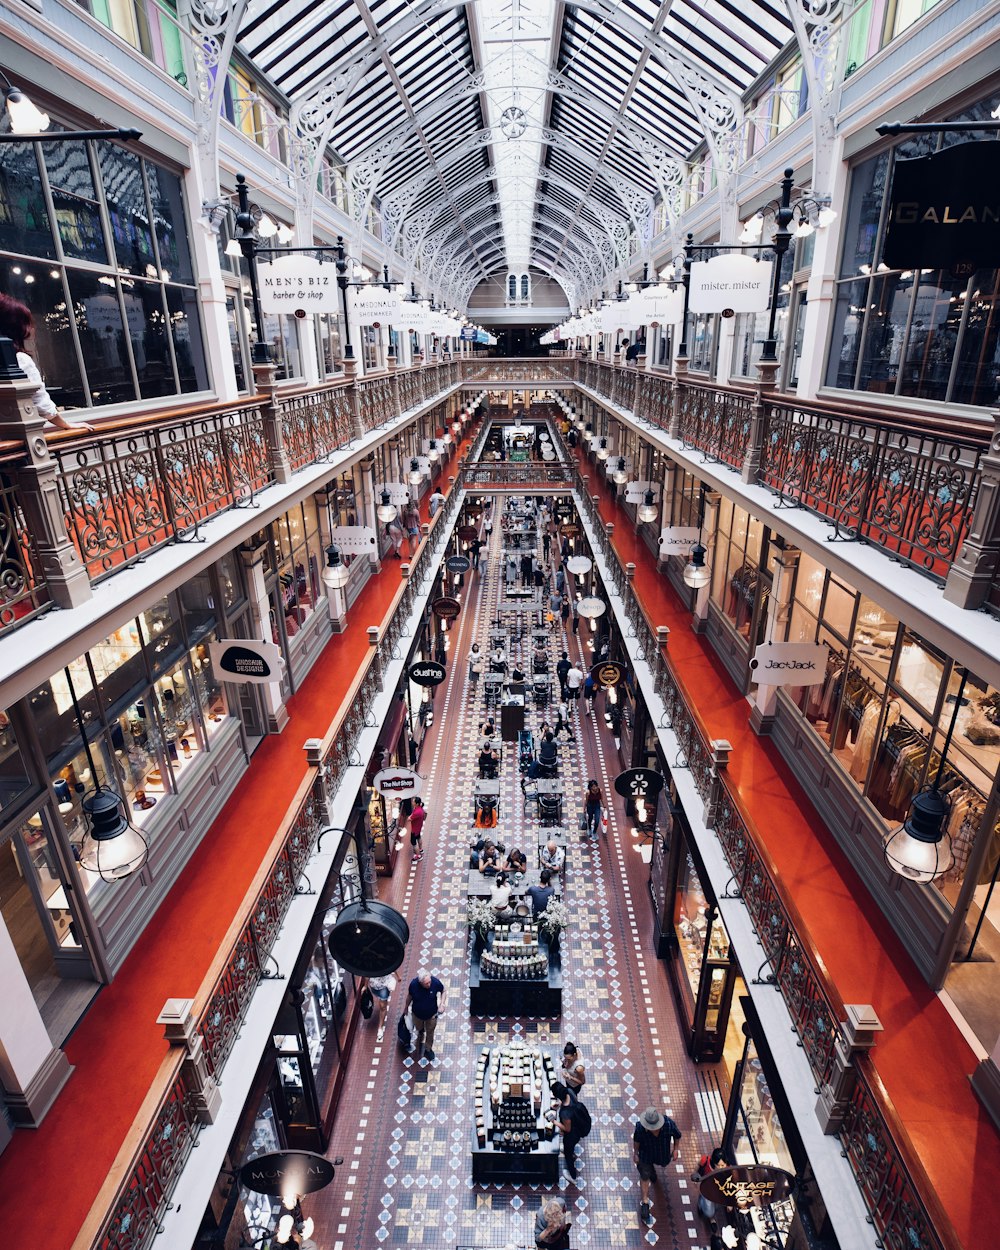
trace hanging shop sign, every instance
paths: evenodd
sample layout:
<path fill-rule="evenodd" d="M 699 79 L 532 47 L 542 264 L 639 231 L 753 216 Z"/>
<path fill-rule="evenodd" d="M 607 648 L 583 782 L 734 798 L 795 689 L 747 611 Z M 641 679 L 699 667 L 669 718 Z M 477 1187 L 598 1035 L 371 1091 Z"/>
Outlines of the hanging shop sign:
<path fill-rule="evenodd" d="M 760 684 L 773 685 L 806 686 L 822 683 L 825 678 L 828 650 L 824 643 L 788 643 L 759 644 L 749 664 L 753 679 Z"/>
<path fill-rule="evenodd" d="M 563 535 L 569 538 L 575 537 L 581 533 L 580 528 L 578 525 L 570 523 L 563 523 L 560 528 Z"/>
<path fill-rule="evenodd" d="M 661 774 L 651 769 L 641 768 L 633 768 L 621 773 L 613 781 L 615 791 L 620 795 L 627 798 L 653 801 L 664 787 L 664 779 Z"/>
<path fill-rule="evenodd" d="M 418 685 L 425 686 L 437 686 L 445 680 L 446 672 L 444 666 L 434 661 L 424 660 L 417 661 L 410 665 L 407 671 L 408 679 Z"/>
<path fill-rule="evenodd" d="M 658 543 L 661 557 L 680 554 L 687 555 L 693 545 L 699 541 L 699 531 L 697 527 L 685 526 L 672 526 L 662 528 Z"/>
<path fill-rule="evenodd" d="M 389 497 L 389 501 L 397 506 L 404 505 L 410 502 L 411 495 L 409 487 L 405 484 L 398 482 L 375 483 L 375 493 L 377 501 L 380 501 L 381 492 L 386 491 Z"/>
<path fill-rule="evenodd" d="M 468 525 L 463 525 L 458 528 L 457 535 L 460 541 L 465 542 L 473 542 L 478 536 L 478 531 L 474 526 Z"/>
<path fill-rule="evenodd" d="M 735 1207 L 745 1211 L 752 1207 L 763 1207 L 787 1200 L 795 1190 L 795 1177 L 782 1169 L 768 1165 L 757 1164 L 724 1168 L 708 1174 L 699 1183 L 701 1195 L 708 1201 L 730 1208 Z"/>
<path fill-rule="evenodd" d="M 333 526 L 331 530 L 331 542 L 336 545 L 342 555 L 355 555 L 374 554 L 378 548 L 375 533 L 371 527 L 363 526 Z"/>
<path fill-rule="evenodd" d="M 259 1156 L 243 1165 L 240 1170 L 240 1183 L 249 1190 L 268 1196 L 281 1198 L 290 1197 L 299 1198 L 323 1189 L 333 1181 L 336 1173 L 333 1164 L 320 1154 L 304 1151 L 279 1151 Z"/>
<path fill-rule="evenodd" d="M 278 644 L 253 640 L 220 640 L 209 643 L 209 656 L 216 674 L 223 680 L 244 683 L 264 683 L 280 681 L 284 662 Z"/>
<path fill-rule="evenodd" d="M 660 487 L 659 483 L 637 480 L 626 482 L 625 498 L 627 503 L 642 504 L 645 500 L 645 494 L 652 492 L 654 501 L 658 500 L 660 496 Z"/>
<path fill-rule="evenodd" d="M 428 326 L 430 314 L 427 305 L 421 301 L 411 301 L 403 299 L 401 303 L 400 311 L 394 323 L 402 330 L 411 330 L 419 334 L 425 334 L 429 332 Z"/>
<path fill-rule="evenodd" d="M 994 268 L 997 260 L 997 239 L 1000 228 L 1000 141 L 973 141 L 954 145 L 923 157 L 894 162 L 887 231 L 881 260 L 889 267 L 903 269 L 944 269 L 965 272 L 981 267 Z"/>
<path fill-rule="evenodd" d="M 446 562 L 446 567 L 449 572 L 456 574 L 463 574 L 471 569 L 471 562 L 467 556 L 456 555 L 448 558 Z"/>
<path fill-rule="evenodd" d="M 449 596 L 444 596 L 435 600 L 432 606 L 432 610 L 439 619 L 446 620 L 453 620 L 461 613 L 461 603 L 456 599 Z"/>
<path fill-rule="evenodd" d="M 352 309 L 359 323 L 365 325 L 387 323 L 398 324 L 402 310 L 400 295 L 394 291 L 386 291 L 380 284 L 361 288 L 354 288 L 352 292 Z"/>
<path fill-rule="evenodd" d="M 592 667 L 591 676 L 596 686 L 603 688 L 616 687 L 625 680 L 627 673 L 625 666 L 617 662 L 609 661 L 604 661 Z"/>
<path fill-rule="evenodd" d="M 720 313 L 728 309 L 740 313 L 765 311 L 768 307 L 773 267 L 771 263 L 757 260 L 750 256 L 734 254 L 720 254 L 706 261 L 694 262 L 691 266 L 689 308 L 694 313 Z"/>
<path fill-rule="evenodd" d="M 372 781 L 373 787 L 382 795 L 391 795 L 402 798 L 415 796 L 421 792 L 423 780 L 416 772 L 405 768 L 387 768 L 376 773 Z"/>
<path fill-rule="evenodd" d="M 662 285 L 648 287 L 642 292 L 641 297 L 644 307 L 645 323 L 649 325 L 671 325 L 680 321 L 683 314 L 683 290 L 679 286 L 675 289 Z"/>
<path fill-rule="evenodd" d="M 258 276 L 261 307 L 264 312 L 289 314 L 298 312 L 315 313 L 339 312 L 336 266 L 304 254 L 278 256 L 269 262 L 264 260 L 258 261 Z"/>

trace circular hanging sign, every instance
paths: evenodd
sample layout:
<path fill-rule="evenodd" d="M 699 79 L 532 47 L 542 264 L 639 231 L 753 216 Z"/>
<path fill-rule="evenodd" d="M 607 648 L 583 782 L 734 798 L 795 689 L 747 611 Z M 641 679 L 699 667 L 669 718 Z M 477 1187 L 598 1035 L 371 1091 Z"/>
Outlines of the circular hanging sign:
<path fill-rule="evenodd" d="M 595 619 L 604 614 L 607 608 L 607 604 L 602 600 L 594 596 L 586 596 L 577 600 L 576 605 L 576 610 L 579 615 L 588 619 Z"/>
<path fill-rule="evenodd" d="M 385 903 L 374 899 L 366 899 L 347 904 L 341 911 L 328 937 L 328 946 L 335 961 L 346 971 L 362 976 L 385 976 L 399 968 L 404 960 L 406 943 L 409 938 L 409 927 L 403 916 Z"/>
<path fill-rule="evenodd" d="M 744 1211 L 751 1207 L 764 1207 L 787 1199 L 795 1189 L 795 1177 L 786 1171 L 769 1165 L 747 1165 L 720 1169 L 705 1176 L 699 1183 L 701 1193 L 707 1200 L 730 1208 L 736 1207 Z"/>
<path fill-rule="evenodd" d="M 241 1185 L 254 1192 L 273 1197 L 291 1197 L 298 1198 L 323 1189 L 333 1181 L 335 1174 L 334 1166 L 323 1156 L 312 1152 L 300 1151 L 279 1151 L 259 1156 L 243 1165 L 239 1174 Z"/>
<path fill-rule="evenodd" d="M 564 523 L 561 527 L 562 534 L 567 537 L 576 537 L 580 532 L 580 528 L 576 524 Z"/>
<path fill-rule="evenodd" d="M 415 662 L 408 667 L 407 674 L 409 680 L 421 686 L 437 686 L 445 680 L 446 672 L 444 666 L 434 661 L 424 660 Z"/>
<path fill-rule="evenodd" d="M 618 685 L 625 680 L 627 670 L 621 663 L 610 661 L 604 661 L 592 667 L 591 674 L 595 685 L 602 688 L 613 687 Z"/>
<path fill-rule="evenodd" d="M 655 799 L 664 786 L 664 777 L 653 769 L 633 768 L 623 772 L 616 777 L 613 783 L 615 791 L 624 797 L 633 799 L 640 798 L 651 801 Z"/>
<path fill-rule="evenodd" d="M 575 555 L 566 560 L 566 567 L 568 572 L 575 575 L 583 576 L 590 572 L 593 566 L 589 557 L 582 555 Z"/>
<path fill-rule="evenodd" d="M 382 770 L 375 774 L 372 782 L 373 786 L 379 793 L 384 795 L 389 794 L 398 797 L 410 797 L 420 794 L 422 785 L 422 778 L 411 769 L 390 767 Z"/>
<path fill-rule="evenodd" d="M 432 610 L 439 619 L 450 620 L 457 618 L 461 611 L 461 604 L 457 599 L 448 596 L 444 596 L 435 600 L 432 606 Z"/>
<path fill-rule="evenodd" d="M 464 542 L 471 542 L 478 537 L 478 531 L 474 526 L 468 525 L 464 525 L 458 528 L 457 533 L 458 538 Z"/>
<path fill-rule="evenodd" d="M 468 557 L 460 555 L 455 555 L 448 558 L 446 562 L 446 567 L 449 572 L 460 574 L 467 572 L 471 567 L 471 562 Z"/>

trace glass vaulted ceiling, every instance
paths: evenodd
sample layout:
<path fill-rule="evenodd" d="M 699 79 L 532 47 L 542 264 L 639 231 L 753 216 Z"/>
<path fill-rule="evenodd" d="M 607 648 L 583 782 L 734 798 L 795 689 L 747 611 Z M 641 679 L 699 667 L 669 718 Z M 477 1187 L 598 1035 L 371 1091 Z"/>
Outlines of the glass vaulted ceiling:
<path fill-rule="evenodd" d="M 294 102 L 324 114 L 328 144 L 349 170 L 356 212 L 375 202 L 403 232 L 408 247 L 433 269 L 449 261 L 461 271 L 470 289 L 484 275 L 532 266 L 554 274 L 570 287 L 599 285 L 601 274 L 614 266 L 638 212 L 662 190 L 649 151 L 684 159 L 705 136 L 691 84 L 692 72 L 711 92 L 739 97 L 792 35 L 784 5 L 776 0 L 586 0 L 578 4 L 536 0 L 250 0 L 240 31 L 240 47 Z"/>

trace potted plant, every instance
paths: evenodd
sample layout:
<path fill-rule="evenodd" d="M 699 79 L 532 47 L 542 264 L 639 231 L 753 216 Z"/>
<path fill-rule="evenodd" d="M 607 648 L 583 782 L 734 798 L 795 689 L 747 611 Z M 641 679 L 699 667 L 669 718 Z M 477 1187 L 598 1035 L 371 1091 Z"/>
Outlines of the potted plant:
<path fill-rule="evenodd" d="M 561 932 L 569 922 L 570 914 L 567 905 L 559 899 L 551 898 L 543 912 L 539 915 L 538 922 L 540 933 L 545 936 L 549 944 L 550 950 L 555 951 L 559 949 Z"/>
<path fill-rule="evenodd" d="M 485 945 L 487 935 L 495 924 L 496 914 L 489 899 L 473 897 L 469 899 L 467 918 L 467 922 L 473 933 L 477 949 L 482 949 Z"/>

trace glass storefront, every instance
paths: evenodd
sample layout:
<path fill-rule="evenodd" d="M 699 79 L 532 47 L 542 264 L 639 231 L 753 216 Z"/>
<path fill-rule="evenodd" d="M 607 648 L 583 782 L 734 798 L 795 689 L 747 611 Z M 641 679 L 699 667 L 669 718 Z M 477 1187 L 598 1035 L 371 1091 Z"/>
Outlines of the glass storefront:
<path fill-rule="evenodd" d="M 920 399 L 990 407 L 998 401 L 1000 370 L 1000 268 L 957 272 L 938 270 L 889 270 L 881 261 L 890 189 L 892 159 L 911 159 L 970 139 L 969 132 L 911 136 L 853 168 L 826 381 L 826 386 Z M 1000 103 L 1000 93 L 996 93 L 946 119 L 973 121 L 989 119 Z"/>
<path fill-rule="evenodd" d="M 279 614 L 286 636 L 291 643 L 315 610 L 317 602 L 326 594 L 321 582 L 321 571 L 324 565 L 323 547 L 318 508 L 314 498 L 308 497 L 271 525 L 272 556 L 271 567 L 276 579 L 271 612 L 272 640 L 280 645 Z"/>
<path fill-rule="evenodd" d="M 719 502 L 718 523 L 714 543 L 711 598 L 742 637 L 749 640 L 754 621 L 765 618 L 767 600 L 770 590 L 770 578 L 766 569 L 761 569 L 761 554 L 768 532 L 764 524 L 723 497 Z"/>
<path fill-rule="evenodd" d="M 30 308 L 36 328 L 35 358 L 54 401 L 65 410 L 206 391 L 209 383 L 180 177 L 110 141 L 69 140 L 37 147 L 29 142 L 4 144 L 0 150 L 0 289 Z"/>

